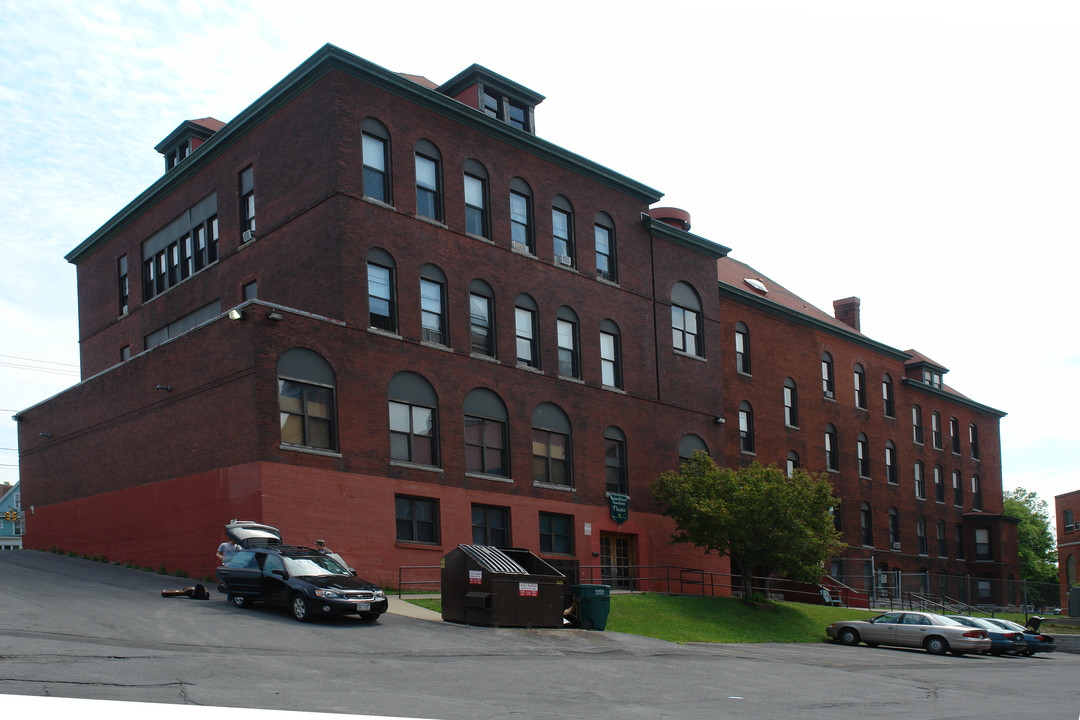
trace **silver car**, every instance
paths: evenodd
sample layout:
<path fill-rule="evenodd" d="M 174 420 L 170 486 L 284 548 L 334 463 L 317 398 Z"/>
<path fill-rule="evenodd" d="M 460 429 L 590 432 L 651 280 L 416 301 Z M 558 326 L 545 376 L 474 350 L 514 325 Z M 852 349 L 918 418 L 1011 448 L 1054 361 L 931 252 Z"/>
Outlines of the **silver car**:
<path fill-rule="evenodd" d="M 879 645 L 924 648 L 930 653 L 939 655 L 949 652 L 958 656 L 971 652 L 980 653 L 990 650 L 991 642 L 986 629 L 968 627 L 946 617 L 930 612 L 900 611 L 884 613 L 866 621 L 862 620 L 845 621 L 832 623 L 825 630 L 829 637 L 846 645 L 856 645 L 863 642 L 872 647 Z"/>

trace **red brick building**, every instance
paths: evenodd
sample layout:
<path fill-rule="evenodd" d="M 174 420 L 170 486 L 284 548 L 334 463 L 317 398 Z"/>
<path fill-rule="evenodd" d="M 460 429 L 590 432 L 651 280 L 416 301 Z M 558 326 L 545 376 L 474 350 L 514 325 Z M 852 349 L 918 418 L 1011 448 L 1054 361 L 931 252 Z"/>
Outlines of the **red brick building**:
<path fill-rule="evenodd" d="M 1061 595 L 1060 604 L 1063 614 L 1071 615 L 1069 601 L 1070 590 L 1075 587 L 1080 587 L 1080 490 L 1055 496 L 1057 551 Z"/>
<path fill-rule="evenodd" d="M 921 355 L 890 349 L 859 334 L 857 299 L 838 322 L 731 259 L 726 248 L 691 233 L 687 213 L 654 206 L 662 193 L 536 137 L 536 108 L 543 96 L 476 65 L 442 85 L 388 71 L 328 45 L 226 125 L 209 118 L 184 123 L 156 147 L 166 158 L 166 174 L 66 256 L 78 270 L 82 383 L 18 414 L 27 546 L 51 546 L 201 574 L 210 572 L 222 525 L 234 517 L 276 524 L 290 542 L 311 543 L 318 535 L 370 577 L 396 582 L 399 566 L 432 565 L 459 542 L 513 545 L 622 576 L 633 566 L 661 565 L 726 570 L 728 563 L 667 542 L 672 524 L 657 514 L 647 485 L 696 449 L 708 450 L 723 465 L 758 459 L 825 470 L 827 426 L 834 428 L 832 476 L 844 501 L 837 514 L 858 562 L 874 558 L 880 570 L 1005 580 L 1015 574 L 1015 528 L 1002 518 L 998 412 L 972 402 L 940 383 L 942 368 Z M 872 504 L 873 547 L 854 541 L 861 502 Z M 933 494 L 937 467 L 947 485 L 960 472 L 960 494 L 940 503 Z M 784 424 L 784 382 L 797 383 L 799 420 Z M 874 462 L 864 478 L 854 462 L 861 432 Z M 738 423 L 743 402 L 752 408 L 753 450 Z M 836 388 L 815 391 L 827 352 Z M 890 413 L 874 393 L 886 375 L 893 380 Z M 887 481 L 880 460 L 890 442 L 896 482 Z M 911 473 L 922 462 L 927 498 L 917 497 Z M 921 407 L 923 441 L 912 441 L 911 412 Z M 851 382 L 861 366 L 864 406 L 857 406 Z M 938 522 L 947 523 L 946 552 L 936 552 Z M 892 511 L 898 515 L 895 542 L 885 532 Z"/>

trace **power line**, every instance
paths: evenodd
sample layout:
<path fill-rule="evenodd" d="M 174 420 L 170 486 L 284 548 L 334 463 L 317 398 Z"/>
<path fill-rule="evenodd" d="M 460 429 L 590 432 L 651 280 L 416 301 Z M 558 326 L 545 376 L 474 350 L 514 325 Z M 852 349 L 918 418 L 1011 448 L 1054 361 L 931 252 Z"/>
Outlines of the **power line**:
<path fill-rule="evenodd" d="M 21 360 L 31 362 L 58 365 L 62 365 L 75 368 L 79 368 L 78 364 L 68 363 L 64 363 L 56 361 L 40 360 L 41 359 L 30 358 L 0 354 L 0 358 L 8 358 L 16 360 Z"/>

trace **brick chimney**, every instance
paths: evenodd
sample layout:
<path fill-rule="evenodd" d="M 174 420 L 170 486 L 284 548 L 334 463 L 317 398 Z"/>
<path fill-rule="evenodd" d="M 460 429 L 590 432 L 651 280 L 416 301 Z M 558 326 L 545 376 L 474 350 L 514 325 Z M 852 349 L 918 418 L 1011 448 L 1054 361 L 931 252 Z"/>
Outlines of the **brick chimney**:
<path fill-rule="evenodd" d="M 833 304 L 834 310 L 834 315 L 836 319 L 857 331 L 861 332 L 860 323 L 860 306 L 861 302 L 858 297 L 850 297 L 838 300 L 835 300 Z"/>

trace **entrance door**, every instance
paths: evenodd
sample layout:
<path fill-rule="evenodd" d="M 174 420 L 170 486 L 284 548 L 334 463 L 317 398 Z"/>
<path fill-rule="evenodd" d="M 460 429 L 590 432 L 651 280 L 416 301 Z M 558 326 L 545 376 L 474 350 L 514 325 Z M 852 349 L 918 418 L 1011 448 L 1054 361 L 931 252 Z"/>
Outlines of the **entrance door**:
<path fill-rule="evenodd" d="M 601 576 L 603 584 L 609 584 L 613 588 L 633 590 L 634 586 L 633 567 L 636 562 L 635 536 L 601 533 L 600 537 L 601 551 Z"/>

